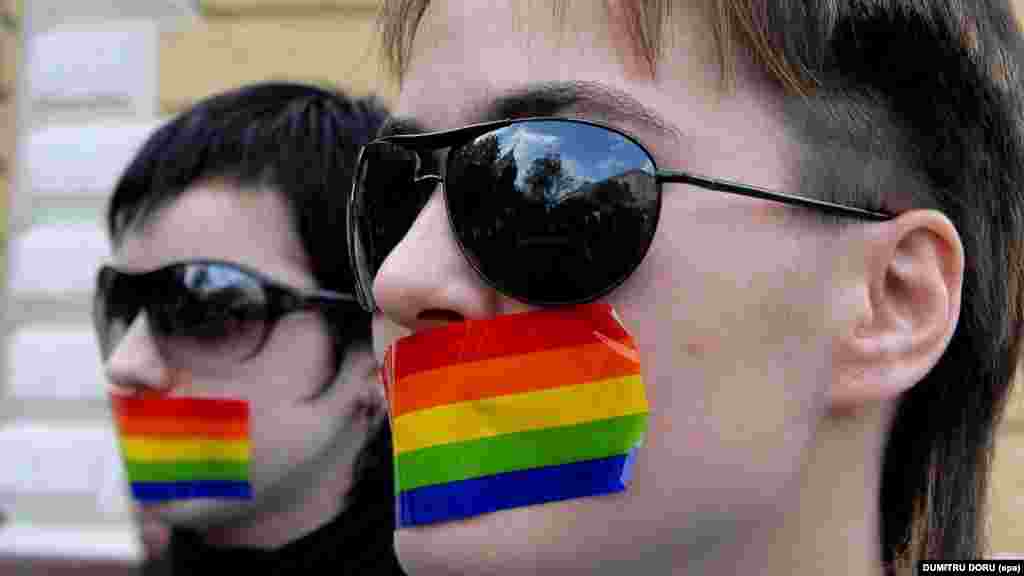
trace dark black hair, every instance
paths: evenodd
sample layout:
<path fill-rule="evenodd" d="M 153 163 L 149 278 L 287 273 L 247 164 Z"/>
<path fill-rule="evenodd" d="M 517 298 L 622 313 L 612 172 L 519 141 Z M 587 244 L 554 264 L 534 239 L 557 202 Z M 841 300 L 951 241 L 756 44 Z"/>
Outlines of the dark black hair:
<path fill-rule="evenodd" d="M 1024 41 L 1008 3 L 991 1 L 853 1 L 802 11 L 774 2 L 763 25 L 778 53 L 807 79 L 806 98 L 792 98 L 789 113 L 805 139 L 803 192 L 836 201 L 900 211 L 909 208 L 939 209 L 954 223 L 963 244 L 965 259 L 960 319 L 949 345 L 935 367 L 899 400 L 885 447 L 880 506 L 883 561 L 908 573 L 917 559 L 981 557 L 987 552 L 985 519 L 995 433 L 1013 384 L 1024 327 L 1022 296 L 1024 253 L 1024 136 L 1021 131 L 1024 105 Z"/>
<path fill-rule="evenodd" d="M 308 257 L 314 277 L 321 288 L 351 293 L 354 285 L 346 245 L 345 219 L 347 198 L 358 148 L 373 138 L 386 117 L 385 109 L 373 99 L 350 99 L 344 94 L 313 86 L 285 83 L 260 83 L 209 97 L 183 112 L 150 136 L 121 175 L 109 204 L 106 224 L 111 240 L 116 246 L 131 229 L 146 226 L 162 208 L 176 201 L 190 186 L 205 180 L 224 179 L 241 187 L 270 187 L 285 201 L 295 231 Z M 355 305 L 341 313 L 327 315 L 333 340 L 335 372 L 340 367 L 344 351 L 353 342 L 369 339 L 370 317 Z M 323 394 L 334 380 L 333 376 L 319 391 Z"/>

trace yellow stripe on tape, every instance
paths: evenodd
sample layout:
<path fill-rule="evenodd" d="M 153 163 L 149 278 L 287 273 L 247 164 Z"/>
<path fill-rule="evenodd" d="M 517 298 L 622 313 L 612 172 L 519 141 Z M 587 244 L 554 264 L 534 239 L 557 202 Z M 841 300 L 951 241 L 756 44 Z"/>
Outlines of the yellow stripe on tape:
<path fill-rule="evenodd" d="M 564 387 L 447 405 L 405 414 L 393 420 L 392 425 L 395 452 L 402 453 L 439 445 L 526 431 L 571 425 L 592 421 L 648 412 L 648 405 L 641 377 L 634 375 Z"/>
<path fill-rule="evenodd" d="M 132 436 L 120 438 L 121 447 L 127 460 L 157 462 L 183 460 L 194 461 L 215 460 L 248 461 L 250 456 L 250 444 L 248 440 L 195 439 L 181 438 L 159 438 Z"/>

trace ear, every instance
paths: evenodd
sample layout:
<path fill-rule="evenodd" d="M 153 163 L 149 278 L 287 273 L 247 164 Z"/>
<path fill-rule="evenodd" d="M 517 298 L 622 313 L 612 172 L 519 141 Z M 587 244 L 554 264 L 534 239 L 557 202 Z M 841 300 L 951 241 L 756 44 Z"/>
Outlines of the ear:
<path fill-rule="evenodd" d="M 358 353 L 358 365 L 354 367 L 359 377 L 360 386 L 358 395 L 353 406 L 354 417 L 372 426 L 378 424 L 387 416 L 387 405 L 383 386 L 381 382 L 379 365 L 374 355 L 372 345 L 368 342 L 351 353 Z"/>
<path fill-rule="evenodd" d="M 849 238 L 859 243 L 850 256 L 856 260 L 846 264 L 852 273 L 842 281 L 852 283 L 853 290 L 843 292 L 857 295 L 849 303 L 857 308 L 838 343 L 836 373 L 830 393 L 830 406 L 833 411 L 849 411 L 865 405 L 896 398 L 921 380 L 937 363 L 952 337 L 959 317 L 964 263 L 963 247 L 958 234 L 949 219 L 939 212 L 931 210 L 916 210 L 901 215 L 893 220 L 861 227 Z"/>
<path fill-rule="evenodd" d="M 383 418 L 386 405 L 379 382 L 378 369 L 369 341 L 352 343 L 345 349 L 344 358 L 336 374 L 335 379 L 324 399 L 334 407 L 328 409 L 335 412 L 335 417 L 344 422 L 357 425 L 375 424 Z"/>

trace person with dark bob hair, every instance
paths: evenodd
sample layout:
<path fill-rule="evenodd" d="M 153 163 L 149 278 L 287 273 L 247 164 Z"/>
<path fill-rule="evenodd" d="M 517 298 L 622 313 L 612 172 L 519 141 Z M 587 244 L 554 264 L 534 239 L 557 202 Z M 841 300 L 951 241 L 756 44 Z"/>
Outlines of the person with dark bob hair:
<path fill-rule="evenodd" d="M 344 226 L 347 197 L 357 150 L 374 136 L 387 114 L 374 99 L 355 99 L 315 86 L 264 82 L 212 96 L 184 111 L 150 136 L 124 171 L 110 200 L 106 222 L 113 249 L 112 263 L 99 274 L 94 315 L 107 374 L 114 392 L 130 396 L 222 398 L 245 401 L 249 410 L 251 499 L 196 498 L 165 501 L 139 506 L 156 544 L 163 526 L 171 527 L 166 553 L 154 555 L 147 568 L 154 573 L 213 574 L 223 570 L 255 574 L 401 574 L 391 549 L 394 518 L 389 431 L 370 341 L 370 316 L 353 303 L 353 277 L 348 265 Z"/>

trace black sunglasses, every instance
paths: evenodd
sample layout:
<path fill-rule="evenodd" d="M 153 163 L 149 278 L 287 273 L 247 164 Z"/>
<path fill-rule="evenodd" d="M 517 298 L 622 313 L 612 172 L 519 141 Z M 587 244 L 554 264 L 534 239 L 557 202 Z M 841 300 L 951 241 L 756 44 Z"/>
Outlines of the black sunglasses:
<path fill-rule="evenodd" d="M 404 237 L 438 184 L 443 182 L 449 222 L 462 253 L 484 281 L 503 294 L 530 304 L 555 305 L 582 303 L 599 298 L 624 282 L 640 264 L 652 243 L 659 218 L 663 183 L 685 183 L 711 190 L 776 201 L 836 215 L 878 221 L 892 219 L 893 215 L 681 172 L 657 169 L 652 155 L 631 135 L 600 123 L 570 118 L 541 117 L 490 122 L 441 132 L 387 136 L 362 147 L 348 207 L 348 241 L 359 301 L 367 311 L 377 310 L 371 285 L 385 258 Z M 449 148 L 442 178 L 433 151 Z"/>
<path fill-rule="evenodd" d="M 192 370 L 209 370 L 240 362 L 256 356 L 262 349 L 280 318 L 296 311 L 335 309 L 342 306 L 359 313 L 354 295 L 320 290 L 299 290 L 276 283 L 260 273 L 237 264 L 219 261 L 202 260 L 176 263 L 144 273 L 126 273 L 109 266 L 102 267 L 98 274 L 93 307 L 93 320 L 104 360 L 108 358 L 140 312 L 145 312 L 149 330 L 163 360 L 170 366 Z"/>

